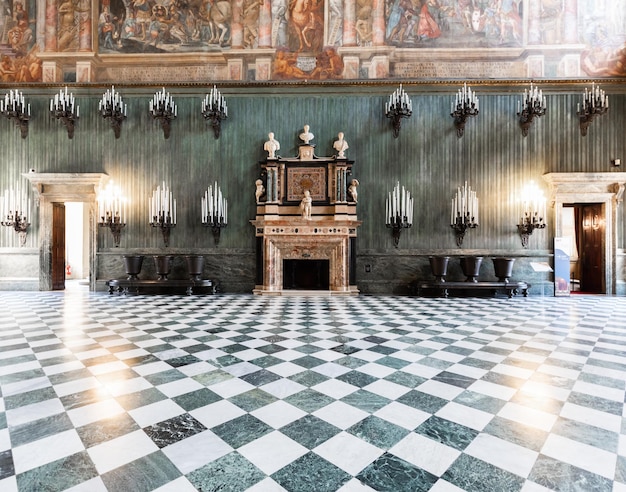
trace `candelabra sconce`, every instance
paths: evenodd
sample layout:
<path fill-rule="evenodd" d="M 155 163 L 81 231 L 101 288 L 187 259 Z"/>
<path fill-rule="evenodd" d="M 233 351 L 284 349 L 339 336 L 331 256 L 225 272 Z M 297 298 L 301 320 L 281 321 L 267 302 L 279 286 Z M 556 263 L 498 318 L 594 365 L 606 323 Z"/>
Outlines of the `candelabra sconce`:
<path fill-rule="evenodd" d="M 532 181 L 524 188 L 522 196 L 522 203 L 520 216 L 520 220 L 517 226 L 521 239 L 522 246 L 527 249 L 529 238 L 535 229 L 544 229 L 546 226 L 546 201 L 541 190 Z"/>
<path fill-rule="evenodd" d="M 608 96 L 604 95 L 606 93 L 593 83 L 590 92 L 586 87 L 583 96 L 582 108 L 579 102 L 577 106 L 577 114 L 579 118 L 580 131 L 582 136 L 586 136 L 588 128 L 594 118 L 597 116 L 605 114 L 609 108 Z"/>
<path fill-rule="evenodd" d="M 19 236 L 20 247 L 24 246 L 26 242 L 27 230 L 30 225 L 27 219 L 27 216 L 21 212 L 13 211 L 9 211 L 1 223 L 4 226 L 12 227 Z"/>
<path fill-rule="evenodd" d="M 219 138 L 221 130 L 221 121 L 228 118 L 228 109 L 224 98 L 218 90 L 217 90 L 215 85 L 202 101 L 201 111 L 204 118 L 210 122 L 214 132 L 215 139 Z"/>
<path fill-rule="evenodd" d="M 519 118 L 520 126 L 522 130 L 522 135 L 526 137 L 535 117 L 540 117 L 545 115 L 547 107 L 545 97 L 539 89 L 531 83 L 530 90 L 525 89 L 523 97 L 521 101 L 518 101 L 518 110 L 517 115 Z"/>
<path fill-rule="evenodd" d="M 455 233 L 457 246 L 461 248 L 465 234 L 469 229 L 477 228 L 479 224 L 478 215 L 478 199 L 475 191 L 472 191 L 470 185 L 469 187 L 466 181 L 463 187 L 458 187 L 456 194 L 452 201 L 450 224 Z"/>
<path fill-rule="evenodd" d="M 26 193 L 21 193 L 19 187 L 6 189 L 3 197 L 0 197 L 0 214 L 2 226 L 12 227 L 19 237 L 20 247 L 25 246 L 28 228 L 30 224 L 27 219 L 30 215 L 30 201 Z"/>
<path fill-rule="evenodd" d="M 50 112 L 56 119 L 60 119 L 66 128 L 68 134 L 68 138 L 72 139 L 74 135 L 75 121 L 79 119 L 79 106 L 75 104 L 74 94 L 68 93 L 67 86 L 64 91 L 63 89 L 50 100 Z"/>
<path fill-rule="evenodd" d="M 167 94 L 164 87 L 163 90 L 155 93 L 152 100 L 149 103 L 149 111 L 154 120 L 159 120 L 164 134 L 164 139 L 169 139 L 170 133 L 170 122 L 177 117 L 177 106 L 168 92 Z"/>
<path fill-rule="evenodd" d="M 391 229 L 394 245 L 397 249 L 402 230 L 403 229 L 412 227 L 413 217 L 414 200 L 409 192 L 397 182 L 392 192 L 389 193 L 386 202 L 386 227 Z"/>
<path fill-rule="evenodd" d="M 150 199 L 149 206 L 150 225 L 155 228 L 160 228 L 162 233 L 165 246 L 169 247 L 170 230 L 175 227 L 177 218 L 176 201 L 173 197 L 172 193 L 163 181 L 162 186 L 158 186 Z"/>
<path fill-rule="evenodd" d="M 120 94 L 115 89 L 113 85 L 111 90 L 107 90 L 103 95 L 98 107 L 99 112 L 102 117 L 109 120 L 114 132 L 116 140 L 120 137 L 122 123 L 127 116 L 127 104 L 124 103 Z"/>
<path fill-rule="evenodd" d="M 104 189 L 100 191 L 97 198 L 98 208 L 98 215 L 99 219 L 98 223 L 101 228 L 109 228 L 113 236 L 115 247 L 119 247 L 120 243 L 122 229 L 126 226 L 127 208 L 127 201 L 121 192 L 120 188 L 110 181 Z"/>
<path fill-rule="evenodd" d="M 205 192 L 201 200 L 202 225 L 206 227 L 210 227 L 212 231 L 215 245 L 218 245 L 222 228 L 227 227 L 228 213 L 228 206 L 227 201 L 223 196 L 221 190 L 216 181 L 214 186 L 209 186 Z"/>
<path fill-rule="evenodd" d="M 401 119 L 410 117 L 412 114 L 412 102 L 400 83 L 399 89 L 397 89 L 389 96 L 389 100 L 385 104 L 385 116 L 391 119 L 394 138 L 398 138 L 401 126 Z"/>
<path fill-rule="evenodd" d="M 5 94 L 4 100 L 0 99 L 0 114 L 1 114 L 10 120 L 12 119 L 19 128 L 21 133 L 21 138 L 26 138 L 28 134 L 28 125 L 31 114 L 31 110 L 30 103 L 26 104 L 23 93 L 17 90 L 12 90 L 7 94 Z"/>
<path fill-rule="evenodd" d="M 473 117 L 479 115 L 479 102 L 478 98 L 474 92 L 464 84 L 463 88 L 459 90 L 455 97 L 455 101 L 452 105 L 451 111 L 451 115 L 454 119 L 454 124 L 457 136 L 459 138 L 463 137 L 466 121 L 468 117 Z"/>

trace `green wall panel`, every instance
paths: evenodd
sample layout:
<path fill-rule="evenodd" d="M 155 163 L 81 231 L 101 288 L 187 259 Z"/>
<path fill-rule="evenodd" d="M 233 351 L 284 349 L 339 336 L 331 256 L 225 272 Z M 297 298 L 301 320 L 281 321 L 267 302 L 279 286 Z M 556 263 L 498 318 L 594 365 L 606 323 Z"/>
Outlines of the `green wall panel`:
<path fill-rule="evenodd" d="M 583 86 L 556 84 L 548 93 L 548 113 L 535 121 L 524 139 L 515 115 L 523 87 L 517 85 L 473 86 L 480 99 L 481 113 L 467 122 L 464 137 L 458 139 L 449 112 L 456 85 L 404 85 L 413 102 L 414 115 L 403 120 L 399 138 L 392 137 L 391 123 L 383 114 L 384 103 L 395 88 L 393 84 L 367 85 L 309 85 L 304 83 L 281 86 L 228 86 L 221 89 L 229 108 L 229 117 L 222 125 L 221 137 L 215 140 L 211 127 L 200 115 L 200 100 L 210 87 L 167 87 L 178 106 L 178 118 L 172 122 L 171 137 L 166 140 L 158 123 L 148 115 L 148 102 L 157 87 L 118 87 L 128 106 L 128 117 L 123 123 L 120 138 L 116 140 L 108 122 L 98 115 L 97 106 L 105 87 L 74 87 L 81 114 L 73 140 L 68 139 L 65 128 L 48 114 L 49 100 L 59 88 L 23 89 L 34 113 L 26 140 L 9 120 L 0 120 L 0 139 L 3 149 L 0 159 L 0 191 L 16 183 L 27 184 L 20 174 L 33 167 L 38 172 L 104 172 L 120 185 L 131 201 L 128 227 L 122 232 L 121 249 L 163 249 L 161 233 L 148 225 L 147 203 L 153 189 L 164 181 L 172 188 L 178 205 L 178 226 L 171 232 L 171 249 L 214 250 L 212 234 L 200 224 L 200 198 L 207 186 L 217 180 L 229 204 L 229 225 L 222 233 L 218 250 L 254 250 L 254 231 L 249 222 L 255 216 L 254 183 L 259 174 L 259 162 L 265 158 L 263 144 L 271 130 L 282 145 L 278 155 L 289 157 L 298 155 L 299 133 L 306 123 L 315 135 L 316 155 L 333 155 L 332 144 L 341 130 L 349 144 L 347 157 L 354 160 L 353 176 L 360 181 L 358 215 L 363 222 L 359 230 L 358 251 L 393 252 L 391 233 L 385 226 L 385 198 L 399 180 L 415 197 L 414 227 L 403 232 L 398 249 L 416 252 L 457 251 L 455 240 L 449 224 L 450 202 L 457 187 L 468 181 L 480 198 L 480 227 L 467 233 L 462 249 L 522 252 L 516 228 L 519 192 L 532 179 L 549 194 L 541 175 L 548 172 L 599 172 L 622 171 L 610 165 L 611 158 L 626 159 L 626 96 L 617 84 L 611 89 L 611 111 L 591 124 L 587 138 L 580 135 L 576 107 Z M 529 249 L 545 252 L 551 250 L 551 227 L 532 236 Z M 97 248 L 102 251 L 114 251 L 112 236 L 100 230 Z M 0 234 L 0 249 L 18 245 L 11 235 Z M 619 246 L 624 248 L 624 210 L 620 207 Z M 35 217 L 27 245 L 36 248 L 37 225 Z M 549 211 L 548 222 L 552 227 L 554 219 Z"/>

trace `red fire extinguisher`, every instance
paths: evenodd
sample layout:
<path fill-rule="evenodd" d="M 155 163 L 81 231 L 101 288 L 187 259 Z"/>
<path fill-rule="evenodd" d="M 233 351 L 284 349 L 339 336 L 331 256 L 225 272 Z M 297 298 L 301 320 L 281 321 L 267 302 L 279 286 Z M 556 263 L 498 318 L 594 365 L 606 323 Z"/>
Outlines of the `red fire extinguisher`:
<path fill-rule="evenodd" d="M 69 264 L 67 264 L 66 267 L 66 276 L 71 277 L 72 273 L 71 265 Z"/>

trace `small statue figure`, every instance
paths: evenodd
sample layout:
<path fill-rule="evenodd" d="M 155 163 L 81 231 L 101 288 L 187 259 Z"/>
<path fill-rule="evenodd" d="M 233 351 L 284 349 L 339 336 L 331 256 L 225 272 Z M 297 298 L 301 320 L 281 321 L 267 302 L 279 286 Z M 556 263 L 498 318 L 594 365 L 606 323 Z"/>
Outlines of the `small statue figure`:
<path fill-rule="evenodd" d="M 303 133 L 300 134 L 299 137 L 304 143 L 305 145 L 309 145 L 309 143 L 314 137 L 314 135 L 308 130 L 310 129 L 309 125 L 304 125 L 303 129 Z"/>
<path fill-rule="evenodd" d="M 304 196 L 300 203 L 301 215 L 303 219 L 307 220 L 311 220 L 312 199 L 310 195 L 310 190 L 304 190 Z"/>
<path fill-rule="evenodd" d="M 348 191 L 352 198 L 352 199 L 355 203 L 358 202 L 358 193 L 357 188 L 359 185 L 359 181 L 355 179 L 352 179 L 350 184 L 348 188 Z"/>
<path fill-rule="evenodd" d="M 349 147 L 347 142 L 344 138 L 344 133 L 339 131 L 338 135 L 338 139 L 334 143 L 334 149 L 338 151 L 338 157 L 341 158 L 345 158 L 345 152 Z"/>
<path fill-rule="evenodd" d="M 256 185 L 256 189 L 255 193 L 256 201 L 257 205 L 259 203 L 261 198 L 265 192 L 265 188 L 264 187 L 263 182 L 261 179 L 257 179 L 255 183 Z"/>
<path fill-rule="evenodd" d="M 265 142 L 264 146 L 264 150 L 268 152 L 268 159 L 276 159 L 276 151 L 280 150 L 280 145 L 278 141 L 274 137 L 274 133 L 271 131 L 268 135 L 269 140 Z"/>

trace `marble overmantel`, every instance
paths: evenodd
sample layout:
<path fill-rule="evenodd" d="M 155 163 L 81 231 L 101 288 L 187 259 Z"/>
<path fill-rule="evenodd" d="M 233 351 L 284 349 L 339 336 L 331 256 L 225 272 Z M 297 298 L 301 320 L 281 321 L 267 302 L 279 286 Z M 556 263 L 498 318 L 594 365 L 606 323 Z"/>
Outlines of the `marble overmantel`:
<path fill-rule="evenodd" d="M 360 292 L 355 284 L 356 272 L 356 246 L 357 230 L 361 223 L 356 214 L 358 181 L 350 178 L 353 162 L 344 158 L 314 156 L 314 145 L 300 145 L 298 157 L 268 159 L 261 163 L 261 174 L 265 193 L 257 199 L 257 209 L 256 218 L 250 222 L 254 226 L 257 240 L 257 263 L 256 286 L 253 293 L 257 295 L 296 295 L 293 290 L 284 288 L 283 265 L 284 260 L 328 260 L 329 270 L 329 283 L 328 290 L 313 292 L 330 295 L 356 295 Z M 306 193 L 311 197 L 311 214 L 306 213 L 301 201 Z"/>

